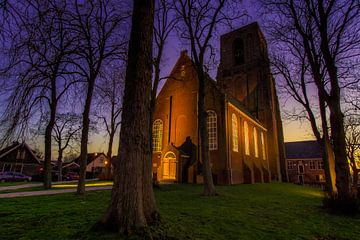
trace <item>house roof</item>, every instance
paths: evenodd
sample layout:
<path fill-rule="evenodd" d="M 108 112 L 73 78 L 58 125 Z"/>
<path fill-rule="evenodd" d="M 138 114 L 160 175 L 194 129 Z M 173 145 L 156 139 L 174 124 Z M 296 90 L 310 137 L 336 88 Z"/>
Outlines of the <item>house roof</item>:
<path fill-rule="evenodd" d="M 320 147 L 316 140 L 311 140 L 309 141 L 289 142 L 285 143 L 286 160 L 287 159 L 304 159 L 317 158 L 321 158 L 321 152 Z"/>
<path fill-rule="evenodd" d="M 87 164 L 90 164 L 92 162 L 101 155 L 103 155 L 106 159 L 107 157 L 104 153 L 100 152 L 102 153 L 88 153 L 87 156 Z M 76 162 L 74 163 L 79 164 L 80 156 L 78 157 L 71 162 Z"/>
<path fill-rule="evenodd" d="M 6 147 L 1 150 L 0 151 L 0 159 L 4 157 L 10 153 L 16 150 L 21 147 L 22 147 L 28 150 L 28 151 L 37 162 L 38 163 L 40 164 L 41 162 L 41 158 L 40 160 L 38 156 L 36 156 L 36 151 L 32 150 L 25 142 L 21 143 L 17 142 L 12 142 L 14 143 Z"/>

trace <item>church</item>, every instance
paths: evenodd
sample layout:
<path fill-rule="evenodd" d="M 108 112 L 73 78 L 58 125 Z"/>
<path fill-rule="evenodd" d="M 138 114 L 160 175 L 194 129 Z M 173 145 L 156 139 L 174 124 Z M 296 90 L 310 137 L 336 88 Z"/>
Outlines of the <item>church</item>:
<path fill-rule="evenodd" d="M 274 79 L 270 70 L 266 41 L 257 23 L 253 23 L 221 36 L 220 41 L 220 64 L 218 69 L 216 81 L 208 77 L 206 85 L 206 96 L 205 103 L 207 111 L 207 122 L 210 160 L 214 182 L 216 184 L 228 185 L 246 183 L 259 183 L 275 181 L 280 181 L 286 177 L 282 126 Z M 157 97 L 153 125 L 153 142 L 152 169 L 155 180 L 162 182 L 199 183 L 203 182 L 202 170 L 203 166 L 198 147 L 200 142 L 197 114 L 198 88 L 198 81 L 196 72 L 186 51 L 182 51 L 169 77 Z"/>

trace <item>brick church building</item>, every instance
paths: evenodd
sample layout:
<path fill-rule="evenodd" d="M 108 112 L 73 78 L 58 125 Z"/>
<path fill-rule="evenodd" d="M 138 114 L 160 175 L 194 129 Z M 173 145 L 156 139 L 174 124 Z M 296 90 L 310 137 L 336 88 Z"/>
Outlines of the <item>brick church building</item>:
<path fill-rule="evenodd" d="M 206 91 L 207 127 L 208 125 L 210 160 L 215 184 L 233 184 L 281 181 L 282 177 L 286 177 L 282 128 L 274 80 L 271 74 L 269 65 L 266 41 L 257 23 L 253 23 L 221 36 L 221 58 L 216 81 L 209 77 L 207 82 Z M 202 163 L 199 152 L 199 132 L 197 115 L 198 85 L 197 75 L 187 51 L 183 51 L 157 98 L 153 127 L 153 175 L 160 182 L 202 183 Z"/>

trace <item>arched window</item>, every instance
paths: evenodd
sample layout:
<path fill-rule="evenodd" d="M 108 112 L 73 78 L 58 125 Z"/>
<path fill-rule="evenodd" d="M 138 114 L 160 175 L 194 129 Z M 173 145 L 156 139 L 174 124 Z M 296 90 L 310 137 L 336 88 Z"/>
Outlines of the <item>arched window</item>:
<path fill-rule="evenodd" d="M 233 150 L 234 152 L 238 152 L 238 125 L 237 118 L 235 114 L 232 114 L 232 136 Z"/>
<path fill-rule="evenodd" d="M 258 141 L 257 135 L 257 131 L 255 127 L 254 126 L 253 131 L 254 145 L 254 149 L 255 157 L 258 158 L 259 156 Z"/>
<path fill-rule="evenodd" d="M 245 153 L 246 155 L 250 155 L 249 137 L 249 133 L 248 124 L 245 120 L 244 123 L 244 141 Z"/>
<path fill-rule="evenodd" d="M 244 49 L 244 43 L 243 39 L 239 38 L 237 38 L 236 40 L 235 38 L 233 45 L 234 55 L 235 65 L 239 65 L 244 63 L 245 62 Z"/>
<path fill-rule="evenodd" d="M 210 110 L 208 111 L 207 112 L 207 126 L 209 142 L 209 150 L 216 150 L 217 148 L 217 116 L 215 112 Z"/>
<path fill-rule="evenodd" d="M 265 144 L 264 134 L 265 133 L 261 132 L 261 138 L 262 150 L 262 154 L 263 160 L 266 160 Z"/>
<path fill-rule="evenodd" d="M 153 126 L 153 152 L 157 152 L 162 150 L 162 146 L 163 130 L 163 124 L 162 120 L 158 119 L 154 121 Z"/>

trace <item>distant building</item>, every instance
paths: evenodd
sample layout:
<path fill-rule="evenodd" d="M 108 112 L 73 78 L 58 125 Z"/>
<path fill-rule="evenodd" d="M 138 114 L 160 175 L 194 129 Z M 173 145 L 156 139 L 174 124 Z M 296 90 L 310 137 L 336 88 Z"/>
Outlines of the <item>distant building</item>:
<path fill-rule="evenodd" d="M 110 161 L 107 156 L 103 153 L 88 153 L 87 158 L 87 160 L 86 173 L 88 177 L 97 177 L 101 174 L 105 174 L 105 168 L 109 163 L 110 165 Z M 66 165 L 72 166 L 72 168 L 80 165 L 79 161 L 80 157 L 77 158 L 72 161 L 77 164 L 69 163 Z"/>
<path fill-rule="evenodd" d="M 0 171 L 10 171 L 22 173 L 29 176 L 33 176 L 39 174 L 42 169 L 42 160 L 37 156 L 37 152 L 30 148 L 25 142 L 21 143 L 15 141 L 13 144 L 4 148 L 0 152 Z"/>
<path fill-rule="evenodd" d="M 287 170 L 287 174 L 289 182 L 300 184 L 321 184 L 325 182 L 324 166 L 319 145 L 314 139 L 313 141 L 309 141 L 289 142 L 285 143 L 286 160 Z"/>

